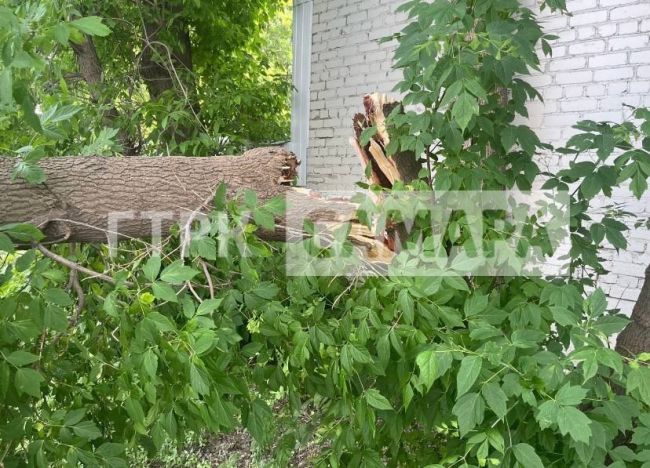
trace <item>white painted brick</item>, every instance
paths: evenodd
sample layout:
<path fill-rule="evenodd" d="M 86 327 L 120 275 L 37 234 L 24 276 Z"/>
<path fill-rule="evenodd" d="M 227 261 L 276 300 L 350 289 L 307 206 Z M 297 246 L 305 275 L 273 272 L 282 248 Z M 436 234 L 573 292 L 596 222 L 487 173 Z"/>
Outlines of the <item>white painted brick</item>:
<path fill-rule="evenodd" d="M 642 78 L 650 78 L 650 65 L 648 66 L 642 66 L 637 68 L 637 77 Z"/>
<path fill-rule="evenodd" d="M 650 80 L 646 80 L 644 81 L 636 81 L 630 82 L 630 84 L 629 89 L 630 93 L 646 93 L 650 92 Z"/>
<path fill-rule="evenodd" d="M 561 102 L 561 110 L 564 112 L 584 111 L 597 109 L 597 103 L 594 99 L 588 98 L 581 98 L 583 99 L 571 100 L 566 100 Z"/>
<path fill-rule="evenodd" d="M 568 25 L 569 21 L 567 17 L 563 15 L 559 15 L 551 18 L 546 18 L 541 20 L 540 22 L 543 27 L 544 31 L 554 31 L 561 30 L 565 29 Z"/>
<path fill-rule="evenodd" d="M 610 96 L 619 96 L 628 92 L 629 84 L 625 81 L 613 81 L 615 82 L 608 83 L 608 87 L 607 94 Z"/>
<path fill-rule="evenodd" d="M 650 18 L 646 18 L 648 19 L 644 19 L 641 21 L 639 31 L 642 32 L 646 32 L 650 31 Z"/>
<path fill-rule="evenodd" d="M 564 88 L 564 96 L 568 98 L 572 98 L 579 97 L 583 96 L 584 92 L 584 87 L 582 86 L 568 86 Z"/>
<path fill-rule="evenodd" d="M 639 32 L 639 21 L 638 19 L 636 20 L 618 24 L 618 34 L 633 34 Z"/>
<path fill-rule="evenodd" d="M 601 37 L 608 37 L 613 35 L 616 34 L 617 30 L 617 25 L 614 23 L 604 23 L 606 24 L 598 25 L 597 28 L 597 34 Z"/>
<path fill-rule="evenodd" d="M 562 72 L 555 75 L 556 83 L 561 84 L 567 84 L 582 83 L 591 82 L 593 75 L 593 71 L 575 71 L 573 72 Z"/>
<path fill-rule="evenodd" d="M 569 24 L 572 26 L 591 25 L 603 22 L 607 20 L 608 14 L 608 10 L 598 10 L 600 11 L 595 11 L 576 14 L 569 19 Z"/>
<path fill-rule="evenodd" d="M 627 4 L 634 3 L 638 2 L 638 0 L 599 0 L 599 4 L 601 8 L 610 7 L 616 7 Z"/>
<path fill-rule="evenodd" d="M 650 64 L 650 49 L 646 50 L 637 52 L 631 52 L 630 54 L 630 58 L 629 63 L 634 64 L 638 63 L 643 64 Z"/>
<path fill-rule="evenodd" d="M 615 8 L 610 11 L 610 19 L 613 21 L 624 19 L 641 18 L 650 16 L 650 4 L 646 3 L 641 3 L 641 4 L 626 6 Z"/>
<path fill-rule="evenodd" d="M 593 84 L 595 85 L 590 85 L 586 87 L 585 91 L 585 95 L 588 97 L 592 97 L 604 95 L 606 91 L 606 89 L 604 85 L 600 84 Z"/>
<path fill-rule="evenodd" d="M 552 100 L 557 99 L 561 97 L 563 92 L 563 88 L 560 86 L 550 86 L 545 88 L 541 91 L 545 100 Z"/>
<path fill-rule="evenodd" d="M 596 27 L 592 26 L 585 26 L 583 27 L 578 28 L 577 33 L 577 38 L 582 40 L 586 39 L 590 39 L 596 37 L 597 33 Z"/>
<path fill-rule="evenodd" d="M 550 63 L 550 71 L 571 70 L 581 69 L 584 68 L 587 61 L 585 57 L 572 57 L 564 59 L 556 60 L 552 60 Z"/>
<path fill-rule="evenodd" d="M 600 70 L 596 70 L 594 73 L 594 81 L 611 81 L 625 79 L 634 77 L 634 69 L 631 67 L 623 67 L 621 68 L 616 68 Z"/>
<path fill-rule="evenodd" d="M 597 55 L 589 58 L 589 67 L 594 68 L 610 66 L 622 65 L 627 63 L 627 53 L 623 52 L 618 53 L 613 53 Z"/>
<path fill-rule="evenodd" d="M 612 51 L 642 49 L 648 46 L 649 42 L 649 38 L 648 35 L 633 35 L 631 36 L 617 37 L 609 39 L 608 44 L 608 50 Z"/>
<path fill-rule="evenodd" d="M 573 0 L 567 2 L 567 7 L 569 11 L 574 12 L 594 8 L 598 6 L 598 0 Z"/>
<path fill-rule="evenodd" d="M 590 54 L 602 52 L 605 50 L 605 41 L 601 40 L 594 40 L 596 41 L 591 41 L 572 44 L 568 46 L 568 51 L 570 55 L 577 54 Z"/>

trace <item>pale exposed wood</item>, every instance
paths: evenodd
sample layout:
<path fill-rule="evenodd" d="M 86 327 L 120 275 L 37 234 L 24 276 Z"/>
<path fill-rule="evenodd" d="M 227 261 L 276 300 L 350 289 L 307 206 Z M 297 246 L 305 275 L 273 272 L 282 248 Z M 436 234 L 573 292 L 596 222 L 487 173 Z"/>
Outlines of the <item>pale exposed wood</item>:
<path fill-rule="evenodd" d="M 375 183 L 385 188 L 391 188 L 397 180 L 408 183 L 418 179 L 422 164 L 411 152 L 404 152 L 393 155 L 386 154 L 386 148 L 391 141 L 386 126 L 386 116 L 400 104 L 381 94 L 375 93 L 364 96 L 364 102 L 365 114 L 356 114 L 353 120 L 353 125 L 356 141 L 351 143 L 360 158 L 364 166 L 370 165 L 372 169 L 370 178 L 370 182 Z M 362 148 L 360 140 L 363 130 L 373 126 L 378 130 L 368 145 Z"/>
<path fill-rule="evenodd" d="M 349 141 L 351 145 L 354 149 L 360 160 L 362 172 L 366 173 L 365 172 L 369 164 L 372 169 L 372 163 L 369 157 L 366 153 L 361 147 L 358 141 L 354 138 L 350 137 Z M 381 185 L 381 181 L 376 171 L 371 170 L 369 176 L 369 182 L 372 184 Z"/>
<path fill-rule="evenodd" d="M 369 146 L 369 151 L 373 158 L 377 163 L 382 172 L 388 179 L 393 186 L 396 181 L 401 181 L 402 179 L 400 174 L 396 167 L 394 162 L 386 157 L 383 150 L 375 140 L 371 140 Z"/>

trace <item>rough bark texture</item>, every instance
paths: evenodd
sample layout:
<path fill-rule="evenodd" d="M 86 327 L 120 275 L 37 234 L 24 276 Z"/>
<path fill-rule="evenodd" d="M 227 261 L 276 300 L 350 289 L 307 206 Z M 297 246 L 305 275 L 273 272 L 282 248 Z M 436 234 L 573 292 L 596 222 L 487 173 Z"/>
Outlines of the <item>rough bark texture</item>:
<path fill-rule="evenodd" d="M 162 236 L 167 236 L 170 226 L 180 222 L 184 226 L 200 212 L 210 212 L 216 188 L 222 183 L 227 184 L 230 197 L 246 189 L 254 190 L 261 202 L 283 194 L 288 204 L 286 216 L 276 220 L 277 228 L 272 232 L 261 232 L 260 236 L 268 240 L 301 240 L 304 236 L 302 221 L 306 219 L 318 224 L 325 232 L 339 228 L 344 223 L 351 223 L 350 239 L 369 261 L 388 263 L 394 254 L 385 246 L 383 236 L 376 236 L 357 220 L 357 205 L 346 200 L 326 199 L 308 190 L 289 187 L 295 178 L 297 162 L 292 154 L 281 148 L 255 148 L 241 156 L 225 156 L 206 158 L 178 157 L 69 157 L 45 159 L 39 162 L 47 177 L 45 184 L 34 186 L 20 180 L 11 180 L 11 173 L 16 159 L 0 156 L 0 194 L 4 197 L 0 212 L 0 225 L 12 223 L 30 223 L 39 226 L 46 236 L 45 243 L 70 242 L 95 242 L 100 243 L 128 238 L 143 239 L 152 237 L 153 219 L 158 216 Z M 112 217 L 120 221 L 113 225 L 108 220 Z"/>
<path fill-rule="evenodd" d="M 184 157 L 67 157 L 46 159 L 39 162 L 47 177 L 45 184 L 34 186 L 20 180 L 12 180 L 10 175 L 16 160 L 6 157 L 0 157 L 0 192 L 4 199 L 0 211 L 0 225 L 15 222 L 29 222 L 41 227 L 50 242 L 60 240 L 86 242 L 107 242 L 108 213 L 132 214 L 132 218 L 118 221 L 120 237 L 146 238 L 151 235 L 151 216 L 147 212 L 169 212 L 171 219 L 163 222 L 163 231 L 189 213 L 205 208 L 211 203 L 213 194 L 220 183 L 227 183 L 231 194 L 246 188 L 254 190 L 262 201 L 288 190 L 285 185 L 293 178 L 296 162 L 292 154 L 280 149 L 268 149 L 257 156 L 196 158 Z"/>
<path fill-rule="evenodd" d="M 618 352 L 626 356 L 634 356 L 646 352 L 650 352 L 650 265 L 646 271 L 646 278 L 639 297 L 635 306 L 631 317 L 632 321 L 618 337 L 616 348 Z"/>

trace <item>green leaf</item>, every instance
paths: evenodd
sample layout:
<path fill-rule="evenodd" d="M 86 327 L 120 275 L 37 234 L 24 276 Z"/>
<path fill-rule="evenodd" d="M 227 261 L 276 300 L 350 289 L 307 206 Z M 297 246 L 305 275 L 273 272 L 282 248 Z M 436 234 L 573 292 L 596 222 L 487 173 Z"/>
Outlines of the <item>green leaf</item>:
<path fill-rule="evenodd" d="M 182 260 L 176 260 L 165 268 L 160 275 L 160 279 L 164 282 L 171 284 L 181 284 L 194 278 L 200 272 L 192 268 L 183 264 Z"/>
<path fill-rule="evenodd" d="M 0 233 L 0 251 L 3 251 L 9 253 L 13 253 L 15 250 L 13 243 L 10 238 L 6 234 L 2 233 Z"/>
<path fill-rule="evenodd" d="M 19 178 L 24 180 L 31 184 L 35 185 L 40 184 L 46 181 L 46 176 L 44 172 L 38 165 L 33 163 L 20 160 L 16 164 L 12 173 L 12 178 L 15 179 Z"/>
<path fill-rule="evenodd" d="M 371 139 L 377 134 L 377 128 L 373 126 L 374 127 L 369 127 L 362 130 L 360 137 L 360 144 L 361 146 L 365 146 L 369 144 Z"/>
<path fill-rule="evenodd" d="M 209 395 L 210 391 L 210 387 L 204 374 L 202 370 L 197 367 L 194 363 L 191 363 L 190 368 L 190 383 L 193 389 L 200 395 Z"/>
<path fill-rule="evenodd" d="M 580 186 L 580 191 L 585 199 L 591 199 L 601 191 L 602 185 L 601 181 L 595 173 L 594 173 L 587 176 L 583 181 Z"/>
<path fill-rule="evenodd" d="M 45 237 L 41 231 L 31 224 L 18 223 L 17 223 L 0 226 L 0 230 L 8 235 L 13 239 L 23 242 L 37 242 L 41 240 Z"/>
<path fill-rule="evenodd" d="M 39 372 L 29 368 L 21 368 L 16 371 L 15 380 L 15 386 L 19 393 L 23 393 L 35 397 L 41 397 L 40 384 L 45 380 Z"/>
<path fill-rule="evenodd" d="M 516 460 L 525 468 L 544 468 L 542 461 L 535 451 L 533 447 L 528 444 L 524 443 L 520 443 L 512 447 Z"/>
<path fill-rule="evenodd" d="M 635 197 L 640 200 L 643 195 L 646 191 L 648 187 L 647 179 L 645 175 L 641 171 L 637 171 L 630 183 L 630 188 Z"/>
<path fill-rule="evenodd" d="M 579 318 L 570 310 L 565 307 L 559 306 L 551 306 L 550 308 L 553 318 L 559 325 L 564 326 L 575 326 L 578 324 Z"/>
<path fill-rule="evenodd" d="M 154 255 L 148 259 L 147 263 L 143 266 L 143 272 L 148 280 L 152 282 L 155 281 L 160 271 L 162 261 L 160 255 Z"/>
<path fill-rule="evenodd" d="M 25 365 L 30 364 L 39 360 L 38 356 L 28 352 L 22 351 L 15 351 L 6 357 L 6 360 L 13 365 L 17 367 L 21 367 Z"/>
<path fill-rule="evenodd" d="M 388 399 L 383 396 L 378 390 L 374 389 L 368 389 L 365 394 L 365 398 L 369 405 L 377 409 L 382 410 L 394 410 Z"/>
<path fill-rule="evenodd" d="M 73 299 L 63 290 L 59 288 L 51 288 L 44 291 L 43 296 L 46 301 L 64 307 L 73 305 L 74 303 Z"/>
<path fill-rule="evenodd" d="M 631 370 L 628 376 L 627 385 L 627 392 L 630 393 L 638 389 L 642 401 L 650 406 L 650 368 L 646 367 L 639 367 L 639 368 Z"/>
<path fill-rule="evenodd" d="M 143 358 L 143 366 L 145 370 L 151 378 L 155 378 L 157 374 L 158 362 L 158 357 L 154 351 L 154 350 L 150 348 L 144 353 Z"/>
<path fill-rule="evenodd" d="M 482 358 L 479 356 L 467 356 L 462 360 L 457 377 L 457 398 L 461 397 L 464 394 L 474 385 L 482 369 Z"/>
<path fill-rule="evenodd" d="M 64 46 L 67 46 L 70 36 L 70 31 L 68 25 L 63 23 L 58 23 L 54 28 L 53 33 L 55 40 Z"/>
<path fill-rule="evenodd" d="M 102 437 L 102 433 L 97 427 L 94 422 L 88 421 L 83 421 L 72 427 L 74 433 L 79 437 L 83 438 L 87 440 L 93 440 Z"/>
<path fill-rule="evenodd" d="M 49 305 L 45 307 L 44 316 L 44 324 L 46 327 L 56 331 L 62 332 L 68 329 L 68 318 L 67 314 L 65 310 L 57 306 L 53 305 Z"/>
<path fill-rule="evenodd" d="M 557 415 L 557 421 L 560 432 L 563 435 L 569 434 L 574 441 L 586 443 L 587 445 L 592 434 L 590 426 L 592 421 L 581 411 L 574 407 L 570 406 L 560 409 Z"/>
<path fill-rule="evenodd" d="M 555 394 L 555 399 L 559 405 L 564 406 L 575 406 L 581 404 L 585 398 L 588 392 L 587 390 L 580 386 L 572 386 L 567 383 Z"/>
<path fill-rule="evenodd" d="M 416 358 L 416 363 L 419 369 L 420 382 L 429 390 L 437 377 L 438 368 L 435 349 L 429 349 L 418 354 Z"/>
<path fill-rule="evenodd" d="M 130 397 L 125 400 L 124 406 L 129 416 L 134 423 L 143 427 L 144 429 L 145 416 L 144 411 L 140 402 L 133 398 Z"/>
<path fill-rule="evenodd" d="M 126 448 L 125 444 L 114 443 L 110 443 L 108 442 L 103 444 L 97 449 L 95 453 L 103 458 L 118 457 L 125 452 Z"/>
<path fill-rule="evenodd" d="M 5 68 L 0 74 L 0 103 L 4 106 L 10 106 L 13 101 L 13 79 L 12 70 L 9 68 Z"/>
<path fill-rule="evenodd" d="M 66 426 L 73 426 L 78 423 L 84 418 L 87 411 L 86 408 L 80 408 L 73 410 L 69 411 L 65 416 L 63 424 Z"/>
<path fill-rule="evenodd" d="M 482 397 L 476 393 L 469 393 L 462 396 L 456 403 L 452 409 L 452 413 L 457 416 L 460 434 L 462 438 L 475 427 L 483 422 L 485 410 L 485 403 Z"/>
<path fill-rule="evenodd" d="M 507 412 L 507 397 L 501 388 L 500 385 L 494 382 L 491 382 L 484 385 L 482 389 L 482 394 L 488 406 L 499 418 L 503 418 Z"/>
<path fill-rule="evenodd" d="M 262 209 L 253 211 L 253 218 L 256 225 L 266 230 L 270 231 L 274 229 L 275 223 L 275 219 L 272 213 Z"/>
<path fill-rule="evenodd" d="M 589 311 L 591 317 L 596 317 L 600 316 L 606 312 L 607 306 L 607 299 L 605 294 L 602 289 L 598 288 L 592 293 L 586 301 L 586 304 Z"/>
<path fill-rule="evenodd" d="M 560 408 L 556 401 L 551 400 L 543 403 L 539 406 L 538 411 L 535 417 L 538 422 L 541 429 L 546 429 L 548 428 L 557 422 L 557 416 L 560 410 Z"/>
<path fill-rule="evenodd" d="M 97 36 L 104 37 L 110 34 L 111 30 L 107 26 L 102 23 L 102 18 L 95 16 L 89 16 L 87 17 L 79 18 L 70 22 L 70 25 L 74 27 L 83 33 L 93 36 Z"/>
<path fill-rule="evenodd" d="M 146 315 L 146 320 L 147 320 L 154 324 L 157 330 L 164 333 L 164 332 L 175 331 L 176 328 L 169 318 L 156 311 L 152 311 Z"/>
<path fill-rule="evenodd" d="M 196 312 L 196 315 L 206 315 L 210 314 L 219 308 L 220 304 L 223 302 L 223 298 L 218 298 L 214 299 L 209 299 L 202 302 L 199 306 Z"/>
<path fill-rule="evenodd" d="M 273 420 L 273 413 L 266 403 L 262 400 L 256 399 L 251 404 L 246 423 L 246 427 L 255 440 L 263 446 L 269 438 L 269 429 Z"/>
<path fill-rule="evenodd" d="M 167 284 L 160 282 L 156 282 L 152 284 L 152 289 L 154 296 L 158 299 L 169 302 L 178 303 L 178 298 L 173 288 Z"/>
<path fill-rule="evenodd" d="M 15 84 L 13 92 L 15 101 L 19 104 L 23 113 L 23 119 L 32 129 L 40 133 L 44 132 L 39 118 L 35 111 L 36 105 L 32 96 L 28 85 L 24 82 L 19 83 Z"/>
<path fill-rule="evenodd" d="M 408 324 L 412 324 L 414 320 L 414 303 L 413 299 L 409 293 L 407 289 L 402 289 L 398 295 L 398 299 L 397 303 L 399 310 L 403 315 L 404 322 Z"/>
<path fill-rule="evenodd" d="M 470 121 L 474 115 L 478 115 L 479 111 L 479 107 L 477 99 L 468 92 L 463 92 L 456 101 L 452 109 L 452 116 L 462 131 L 466 129 Z"/>

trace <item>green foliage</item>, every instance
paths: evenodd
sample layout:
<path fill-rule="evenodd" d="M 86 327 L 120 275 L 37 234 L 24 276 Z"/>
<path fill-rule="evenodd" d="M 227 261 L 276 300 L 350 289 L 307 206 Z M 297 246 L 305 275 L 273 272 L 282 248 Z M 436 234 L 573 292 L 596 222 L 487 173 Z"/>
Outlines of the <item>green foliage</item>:
<path fill-rule="evenodd" d="M 278 465 L 286 466 L 296 446 L 313 437 L 322 443 L 316 464 L 336 466 L 524 466 L 647 466 L 650 454 L 650 354 L 624 358 L 609 347 L 609 342 L 629 321 L 609 306 L 596 278 L 605 271 L 599 254 L 606 242 L 624 250 L 626 224 L 614 208 L 599 215 L 589 206 L 597 196 L 609 197 L 623 183 L 638 197 L 648 188 L 650 111 L 636 109 L 636 124 L 578 122 L 579 134 L 557 151 L 575 156 L 569 167 L 555 174 L 542 174 L 533 159 L 540 149 L 550 149 L 528 127 L 513 123 L 516 114 L 526 116 L 525 103 L 538 93 L 524 81 L 529 69 L 537 67 L 536 45 L 548 50 L 547 40 L 531 12 L 516 1 L 412 0 L 403 5 L 412 21 L 399 36 L 396 63 L 405 73 L 398 89 L 405 93 L 405 103 L 420 105 L 421 113 L 396 110 L 389 118 L 393 152 L 408 151 L 431 162 L 433 187 L 442 190 L 529 188 L 542 181 L 548 189 L 569 190 L 571 207 L 570 276 L 565 278 L 455 276 L 427 278 L 390 275 L 366 278 L 286 276 L 282 244 L 265 244 L 254 233 L 269 228 L 283 204 L 276 200 L 261 208 L 251 194 L 225 202 L 225 188 L 219 188 L 209 231 L 193 237 L 187 258 L 179 260 L 180 239 L 171 237 L 158 257 L 136 243 L 121 244 L 117 258 L 110 258 L 106 249 L 88 245 L 76 250 L 61 245 L 59 253 L 116 279 L 116 285 L 94 278 L 82 278 L 82 297 L 66 269 L 34 250 L 16 249 L 40 238 L 38 230 L 21 225 L 0 227 L 0 441 L 0 462 L 7 466 L 126 465 L 126 453 L 140 448 L 154 455 L 172 440 L 183 442 L 188 432 L 227 432 L 243 426 L 261 447 L 272 448 Z M 468 222 L 459 217 L 441 235 L 443 242 L 462 245 L 467 238 Z M 413 235 L 433 243 L 429 226 L 416 216 Z M 403 190 L 430 190 L 428 173 Z M 524 238 L 532 245 L 544 243 L 532 230 Z M 82 26 L 103 33 L 94 18 Z M 563 9 L 561 1 L 548 2 L 549 7 Z M 203 2 L 192 2 L 204 15 Z"/>
<path fill-rule="evenodd" d="M 137 4 L 130 1 L 77 3 L 48 0 L 25 2 L 2 0 L 0 4 L 0 48 L 3 52 L 0 64 L 0 129 L 3 135 L 0 152 L 20 156 L 14 175 L 35 183 L 43 183 L 44 177 L 37 164 L 40 157 L 57 155 L 166 154 L 210 155 L 236 152 L 251 146 L 287 140 L 289 131 L 291 84 L 291 4 L 286 0 L 227 0 L 219 3 L 175 0 L 171 2 Z M 169 83 L 168 89 L 158 95 L 148 88 L 143 45 L 148 40 L 154 42 L 153 48 L 158 47 L 178 55 L 183 47 L 190 47 L 191 64 L 188 68 L 156 52 L 152 60 Z M 149 38 L 142 23 L 163 24 L 161 37 Z M 77 58 L 87 39 L 93 40 L 84 60 Z M 94 52 L 98 61 L 96 70 L 86 64 Z M 190 43 L 183 42 L 186 32 Z"/>

